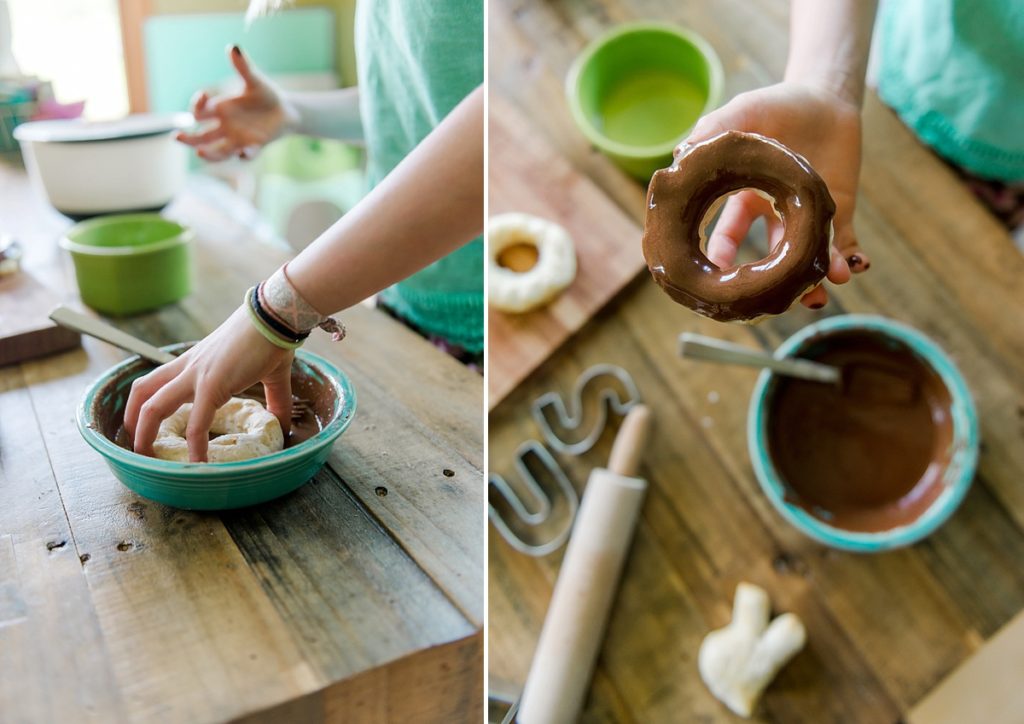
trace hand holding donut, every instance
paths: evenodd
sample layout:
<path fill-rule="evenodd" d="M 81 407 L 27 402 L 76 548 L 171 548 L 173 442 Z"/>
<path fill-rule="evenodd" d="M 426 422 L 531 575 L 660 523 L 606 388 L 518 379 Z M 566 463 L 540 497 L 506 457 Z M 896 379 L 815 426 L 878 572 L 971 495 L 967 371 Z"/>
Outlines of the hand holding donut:
<path fill-rule="evenodd" d="M 286 435 L 290 425 L 292 403 L 290 374 L 294 352 L 271 344 L 252 326 L 245 307 L 240 307 L 216 330 L 182 355 L 134 382 L 125 409 L 125 428 L 136 452 L 152 456 L 154 442 L 162 421 L 175 413 L 182 404 L 194 402 L 186 430 L 190 462 L 205 462 L 207 458 L 209 431 L 217 410 L 235 395 L 257 382 L 263 382 L 268 410 L 277 417 Z"/>
<path fill-rule="evenodd" d="M 208 161 L 221 161 L 234 156 L 249 158 L 260 148 L 279 136 L 295 115 L 274 85 L 261 74 L 250 66 L 249 61 L 237 45 L 228 50 L 229 59 L 244 83 L 241 93 L 210 98 L 206 92 L 198 92 L 192 103 L 192 112 L 197 122 L 211 124 L 208 129 L 194 133 L 178 133 L 177 140 L 196 148 L 198 156 Z"/>
<path fill-rule="evenodd" d="M 847 282 L 851 274 L 869 269 L 870 260 L 858 245 L 852 222 L 859 174 L 861 147 L 861 124 L 859 107 L 831 92 L 792 82 L 783 82 L 736 96 L 732 101 L 702 118 L 686 141 L 677 150 L 677 155 L 687 145 L 707 140 L 729 130 L 757 133 L 777 140 L 805 157 L 824 180 L 835 203 L 833 249 L 827 278 L 838 285 Z M 708 258 L 722 268 L 731 267 L 739 247 L 754 221 L 761 215 L 767 219 L 770 242 L 773 248 L 781 238 L 782 225 L 773 214 L 769 202 L 754 193 L 744 192 L 731 197 L 708 241 Z M 819 286 L 802 297 L 802 303 L 812 308 L 821 308 L 829 299 L 823 287 Z"/>

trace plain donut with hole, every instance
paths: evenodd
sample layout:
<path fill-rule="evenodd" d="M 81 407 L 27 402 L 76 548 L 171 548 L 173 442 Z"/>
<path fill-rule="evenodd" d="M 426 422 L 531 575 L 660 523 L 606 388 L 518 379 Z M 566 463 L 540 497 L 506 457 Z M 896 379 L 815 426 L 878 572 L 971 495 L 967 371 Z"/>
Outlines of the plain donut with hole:
<path fill-rule="evenodd" d="M 234 397 L 216 411 L 210 430 L 215 436 L 209 443 L 207 459 L 211 463 L 229 462 L 247 460 L 272 454 L 284 449 L 284 436 L 278 419 L 255 400 Z M 186 403 L 161 423 L 157 437 L 153 445 L 154 455 L 161 459 L 180 462 L 189 462 L 189 453 L 185 435 L 192 408 L 192 403 Z"/>
<path fill-rule="evenodd" d="M 524 213 L 507 213 L 490 218 L 487 227 L 488 261 L 488 299 L 491 306 L 505 312 L 522 313 L 546 304 L 573 282 L 577 268 L 575 247 L 569 234 L 564 228 L 550 221 Z M 518 271 L 501 266 L 499 259 L 504 251 L 519 244 L 533 245 L 538 253 L 536 263 L 529 269 Z"/>

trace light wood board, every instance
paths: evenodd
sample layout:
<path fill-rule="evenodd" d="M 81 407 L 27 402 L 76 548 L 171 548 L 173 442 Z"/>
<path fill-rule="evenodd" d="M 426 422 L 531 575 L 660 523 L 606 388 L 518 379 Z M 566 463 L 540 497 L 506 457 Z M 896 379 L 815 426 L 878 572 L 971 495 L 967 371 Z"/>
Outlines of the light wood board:
<path fill-rule="evenodd" d="M 489 406 L 493 408 L 646 267 L 641 252 L 641 229 L 614 202 L 549 146 L 521 112 L 495 93 L 490 96 L 489 131 L 489 215 L 523 211 L 561 224 L 573 238 L 577 252 L 578 270 L 573 284 L 549 306 L 524 314 L 511 314 L 489 309 L 488 368 Z"/>

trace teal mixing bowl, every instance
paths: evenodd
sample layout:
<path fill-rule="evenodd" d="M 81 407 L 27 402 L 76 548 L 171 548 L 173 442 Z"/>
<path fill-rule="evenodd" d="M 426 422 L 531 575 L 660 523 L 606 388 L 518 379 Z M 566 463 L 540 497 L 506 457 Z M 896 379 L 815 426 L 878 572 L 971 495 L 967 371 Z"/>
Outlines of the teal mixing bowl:
<path fill-rule="evenodd" d="M 786 520 L 803 533 L 830 547 L 857 552 L 879 552 L 912 544 L 931 534 L 951 516 L 961 503 L 969 489 L 976 470 L 979 452 L 979 429 L 976 408 L 963 376 L 953 362 L 937 344 L 920 332 L 904 324 L 880 316 L 851 314 L 828 318 L 808 326 L 783 342 L 775 353 L 776 357 L 796 357 L 824 336 L 849 331 L 868 331 L 887 337 L 908 348 L 938 375 L 949 392 L 951 401 L 952 435 L 949 460 L 941 479 L 942 490 L 923 513 L 906 525 L 878 532 L 858 532 L 832 526 L 793 501 L 793 495 L 772 460 L 769 450 L 768 411 L 776 375 L 767 370 L 762 372 L 755 386 L 748 414 L 748 448 L 755 473 L 761 488 L 772 504 Z"/>
<path fill-rule="evenodd" d="M 184 463 L 161 460 L 137 454 L 113 442 L 124 435 L 120 430 L 125 406 L 132 381 L 153 369 L 151 364 L 133 357 L 113 367 L 98 378 L 86 392 L 77 412 L 77 424 L 86 442 L 102 455 L 116 477 L 127 487 L 141 496 L 173 507 L 200 510 L 217 510 L 237 508 L 265 502 L 289 493 L 309 481 L 327 460 L 334 442 L 349 426 L 356 410 L 356 395 L 349 379 L 340 369 L 320 356 L 299 349 L 292 370 L 295 393 L 311 400 L 323 428 L 307 440 L 274 454 L 246 461 L 223 463 Z M 189 345 L 174 345 L 164 349 L 176 351 Z"/>

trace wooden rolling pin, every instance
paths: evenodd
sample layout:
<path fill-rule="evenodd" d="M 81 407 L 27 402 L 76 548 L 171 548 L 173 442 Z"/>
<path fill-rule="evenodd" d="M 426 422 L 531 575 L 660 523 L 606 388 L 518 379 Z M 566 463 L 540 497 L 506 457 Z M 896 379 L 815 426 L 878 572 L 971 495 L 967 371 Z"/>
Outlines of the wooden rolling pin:
<path fill-rule="evenodd" d="M 536 649 L 516 720 L 520 724 L 566 724 L 577 719 L 589 686 L 613 598 L 647 487 L 646 480 L 635 477 L 651 427 L 651 412 L 646 406 L 638 405 L 628 413 L 615 440 L 607 469 L 598 468 L 592 471 L 577 516 Z"/>

